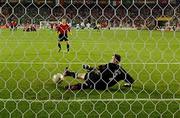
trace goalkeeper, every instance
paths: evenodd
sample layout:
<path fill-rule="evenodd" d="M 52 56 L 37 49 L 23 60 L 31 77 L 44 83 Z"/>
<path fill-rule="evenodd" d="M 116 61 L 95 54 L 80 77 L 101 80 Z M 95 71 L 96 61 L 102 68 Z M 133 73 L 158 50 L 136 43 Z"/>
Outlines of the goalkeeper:
<path fill-rule="evenodd" d="M 72 78 L 81 79 L 85 81 L 83 83 L 79 83 L 75 85 L 70 85 L 66 86 L 66 89 L 75 90 L 86 89 L 90 88 L 91 89 L 99 89 L 103 90 L 113 86 L 121 80 L 123 80 L 126 82 L 124 86 L 128 87 L 132 87 L 131 86 L 134 81 L 134 79 L 120 66 L 119 65 L 119 61 L 120 63 L 121 59 L 120 55 L 116 54 L 112 56 L 112 59 L 110 63 L 102 65 L 99 65 L 99 66 L 95 68 L 96 67 L 91 67 L 88 65 L 83 65 L 83 69 L 87 70 L 87 73 L 83 74 L 77 74 L 79 73 L 69 71 L 68 68 L 66 68 L 64 73 L 64 77 L 69 76 L 74 77 Z"/>

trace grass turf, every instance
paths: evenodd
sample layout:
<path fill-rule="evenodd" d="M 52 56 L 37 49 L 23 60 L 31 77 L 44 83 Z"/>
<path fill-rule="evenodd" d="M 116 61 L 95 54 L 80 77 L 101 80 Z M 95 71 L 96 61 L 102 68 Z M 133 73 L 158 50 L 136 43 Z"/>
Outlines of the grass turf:
<path fill-rule="evenodd" d="M 67 117 L 104 117 L 133 117 L 137 116 L 143 118 L 148 116 L 153 117 L 180 117 L 179 106 L 180 91 L 179 88 L 180 79 L 179 67 L 180 57 L 179 44 L 180 32 L 141 31 L 109 30 L 103 30 L 99 32 L 92 30 L 74 30 L 72 35 L 69 37 L 71 45 L 70 52 L 66 53 L 66 44 L 62 45 L 62 51 L 58 54 L 57 41 L 57 35 L 54 31 L 48 30 L 41 30 L 37 32 L 23 32 L 19 30 L 11 33 L 9 30 L 0 30 L 0 100 L 0 117 L 6 118 L 7 117 L 60 117 L 58 116 Z M 122 65 L 133 77 L 136 80 L 132 89 L 122 88 L 123 81 L 108 90 L 104 91 L 89 90 L 73 91 L 68 91 L 63 88 L 68 84 L 74 84 L 80 81 L 68 78 L 60 85 L 56 85 L 52 83 L 51 79 L 54 74 L 60 72 L 61 74 L 66 66 L 70 66 L 70 69 L 80 72 L 86 72 L 82 70 L 82 64 L 89 64 L 93 66 L 100 64 L 109 62 L 113 53 L 119 53 L 122 57 Z M 98 101 L 88 101 L 91 99 L 95 99 Z M 133 99 L 135 100 L 126 101 L 126 99 Z M 171 99 L 166 101 L 162 99 Z M 76 100 L 83 100 L 81 101 L 74 101 Z"/>

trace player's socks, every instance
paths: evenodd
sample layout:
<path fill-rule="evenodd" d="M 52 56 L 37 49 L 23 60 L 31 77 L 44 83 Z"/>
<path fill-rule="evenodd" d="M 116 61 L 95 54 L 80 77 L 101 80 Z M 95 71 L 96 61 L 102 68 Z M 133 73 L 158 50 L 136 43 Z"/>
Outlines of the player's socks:
<path fill-rule="evenodd" d="M 67 52 L 69 52 L 70 45 L 68 43 L 67 46 Z"/>
<path fill-rule="evenodd" d="M 74 78 L 76 78 L 77 73 L 69 71 L 68 68 L 67 66 L 64 72 L 64 76 L 70 76 Z"/>

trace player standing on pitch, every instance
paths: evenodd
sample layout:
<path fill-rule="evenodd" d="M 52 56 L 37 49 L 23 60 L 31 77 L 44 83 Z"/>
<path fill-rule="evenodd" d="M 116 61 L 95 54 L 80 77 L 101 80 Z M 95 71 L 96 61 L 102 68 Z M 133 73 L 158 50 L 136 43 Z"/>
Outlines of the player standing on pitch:
<path fill-rule="evenodd" d="M 67 52 L 69 52 L 69 48 L 70 48 L 68 37 L 68 33 L 70 33 L 70 27 L 66 21 L 66 19 L 62 19 L 62 23 L 61 21 L 60 25 L 57 26 L 57 31 L 59 35 L 58 36 L 58 43 L 59 51 L 58 52 L 62 51 L 61 50 L 61 44 L 64 40 L 66 42 L 67 46 Z"/>
<path fill-rule="evenodd" d="M 72 76 L 71 77 L 84 80 L 84 82 L 83 83 L 79 83 L 75 85 L 69 85 L 65 88 L 73 90 L 88 89 L 86 88 L 95 89 L 106 89 L 113 86 L 121 80 L 123 80 L 127 83 L 124 84 L 125 87 L 131 87 L 131 86 L 134 81 L 134 80 L 119 64 L 121 60 L 121 59 L 120 55 L 116 54 L 115 53 L 112 57 L 112 58 L 111 62 L 103 65 L 99 65 L 98 67 L 91 67 L 88 65 L 83 65 L 83 69 L 87 70 L 87 72 L 88 73 L 80 74 L 73 72 L 69 71 L 68 68 L 66 68 L 64 73 L 64 77 L 68 76 Z"/>

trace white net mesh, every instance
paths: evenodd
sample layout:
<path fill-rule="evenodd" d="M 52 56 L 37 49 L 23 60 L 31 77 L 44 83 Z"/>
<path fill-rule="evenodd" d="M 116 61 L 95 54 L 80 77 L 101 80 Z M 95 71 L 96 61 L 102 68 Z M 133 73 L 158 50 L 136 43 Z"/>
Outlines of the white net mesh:
<path fill-rule="evenodd" d="M 127 117 L 143 117 L 164 117 L 173 117 L 178 118 L 180 115 L 180 55 L 180 45 L 179 41 L 180 35 L 180 4 L 179 0 L 0 0 L 0 95 L 0 118 L 17 117 L 42 117 L 44 118 L 49 117 L 53 118 L 62 117 L 83 117 L 109 117 Z M 124 87 L 125 81 L 121 81 L 105 90 L 99 90 L 91 88 L 86 89 L 74 90 L 65 89 L 65 86 L 85 82 L 82 80 L 75 79 L 72 77 L 65 77 L 64 81 L 59 84 L 53 84 L 52 77 L 58 73 L 63 73 L 66 67 L 73 71 L 80 73 L 87 73 L 82 67 L 85 64 L 89 64 L 93 67 L 108 63 L 114 53 L 120 54 L 122 58 L 121 65 L 132 77 L 135 81 L 131 87 Z M 70 52 L 66 53 L 66 43 L 61 44 L 62 50 L 58 52 L 57 42 L 58 36 L 55 30 L 57 25 L 64 17 L 71 27 L 72 35 L 69 35 L 70 47 Z"/>

